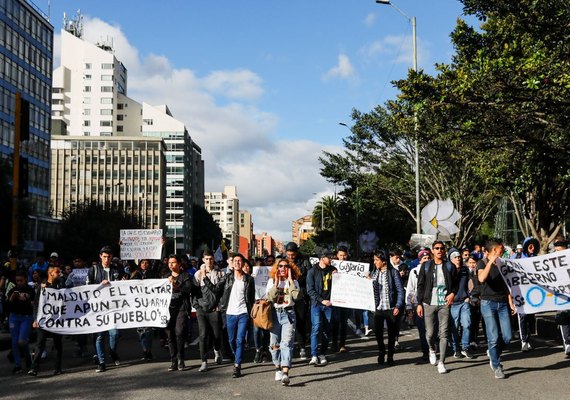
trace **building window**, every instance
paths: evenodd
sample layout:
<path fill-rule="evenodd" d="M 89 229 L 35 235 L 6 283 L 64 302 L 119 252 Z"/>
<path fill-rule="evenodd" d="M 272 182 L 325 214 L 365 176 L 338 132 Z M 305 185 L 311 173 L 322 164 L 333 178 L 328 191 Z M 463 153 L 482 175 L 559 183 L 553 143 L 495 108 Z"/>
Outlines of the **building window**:
<path fill-rule="evenodd" d="M 109 127 L 113 126 L 112 121 L 100 121 L 100 126 L 103 127 Z"/>
<path fill-rule="evenodd" d="M 111 63 L 102 63 L 101 65 L 101 69 L 113 69 L 113 64 Z"/>
<path fill-rule="evenodd" d="M 111 86 L 102 86 L 101 88 L 101 92 L 113 92 L 113 87 Z"/>
<path fill-rule="evenodd" d="M 119 132 L 123 132 L 123 127 L 122 125 L 118 125 L 117 127 L 117 131 Z"/>
<path fill-rule="evenodd" d="M 85 116 L 91 115 L 91 109 L 84 109 L 83 111 L 83 115 L 87 115 Z"/>
<path fill-rule="evenodd" d="M 91 92 L 91 86 L 84 86 L 84 87 L 83 91 L 86 92 Z"/>
<path fill-rule="evenodd" d="M 85 69 L 89 69 L 88 70 L 92 68 L 92 64 L 90 63 L 85 63 Z"/>
<path fill-rule="evenodd" d="M 85 80 L 90 80 L 92 79 L 92 75 L 90 74 L 85 74 L 84 77 Z"/>
<path fill-rule="evenodd" d="M 147 126 L 153 125 L 153 119 L 143 119 L 143 124 L 145 125 L 149 125 Z"/>
<path fill-rule="evenodd" d="M 123 108 L 123 103 L 119 103 L 118 105 L 117 103 L 117 109 L 122 110 Z"/>
<path fill-rule="evenodd" d="M 103 97 L 105 98 L 101 98 L 100 101 L 101 104 L 113 104 L 113 98 L 111 98 Z"/>
<path fill-rule="evenodd" d="M 91 102 L 91 98 L 89 97 L 84 97 L 83 99 L 83 103 L 86 104 L 90 104 Z"/>
<path fill-rule="evenodd" d="M 100 111 L 100 115 L 113 115 L 113 110 L 111 109 L 101 109 Z"/>
<path fill-rule="evenodd" d="M 101 75 L 101 81 L 111 81 L 113 80 L 113 76 L 111 75 Z"/>
<path fill-rule="evenodd" d="M 118 114 L 117 116 L 117 120 L 119 121 L 123 121 L 123 114 Z"/>
<path fill-rule="evenodd" d="M 91 126 L 90 121 L 91 120 L 84 120 L 83 125 L 84 126 L 89 127 L 87 126 Z"/>

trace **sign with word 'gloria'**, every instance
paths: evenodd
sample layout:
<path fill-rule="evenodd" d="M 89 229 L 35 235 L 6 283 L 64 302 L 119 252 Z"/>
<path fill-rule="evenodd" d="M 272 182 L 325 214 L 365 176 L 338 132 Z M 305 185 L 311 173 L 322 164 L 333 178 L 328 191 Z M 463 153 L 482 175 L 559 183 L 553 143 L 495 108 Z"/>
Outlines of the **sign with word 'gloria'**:
<path fill-rule="evenodd" d="M 519 313 L 530 314 L 547 311 L 564 310 L 570 309 L 570 250 L 557 252 L 530 258 L 518 259 L 501 259 L 498 265 L 501 273 L 513 297 L 514 303 Z"/>
<path fill-rule="evenodd" d="M 129 229 L 127 230 L 120 230 L 120 254 L 122 260 L 161 259 L 162 251 L 162 229 Z"/>
<path fill-rule="evenodd" d="M 347 274 L 335 273 L 332 277 L 331 302 L 333 306 L 374 311 L 375 309 L 375 304 L 373 288 L 373 281 L 369 279 L 360 277 L 355 275 Z"/>
<path fill-rule="evenodd" d="M 369 272 L 370 264 L 366 263 L 352 261 L 348 261 L 332 260 L 331 265 L 336 268 L 339 273 L 345 273 L 358 276 L 363 277 L 369 276 Z M 314 257 L 309 258 L 311 265 L 315 265 L 319 263 L 319 259 Z"/>
<path fill-rule="evenodd" d="M 172 287 L 167 279 L 149 279 L 147 280 L 129 280 L 112 282 L 107 285 L 88 285 L 65 289 L 42 288 L 40 294 L 37 319 L 40 327 L 47 331 L 62 334 L 84 334 L 105 331 L 113 328 L 124 329 L 143 327 L 165 327 L 170 317 L 169 308 L 172 291 Z"/>

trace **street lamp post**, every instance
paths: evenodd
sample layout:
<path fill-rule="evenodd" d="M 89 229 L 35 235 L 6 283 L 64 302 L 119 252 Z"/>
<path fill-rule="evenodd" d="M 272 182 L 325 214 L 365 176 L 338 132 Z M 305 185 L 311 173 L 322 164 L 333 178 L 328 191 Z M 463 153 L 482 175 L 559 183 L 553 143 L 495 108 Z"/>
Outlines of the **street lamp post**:
<path fill-rule="evenodd" d="M 420 195 L 419 182 L 420 178 L 419 171 L 419 149 L 418 140 L 417 137 L 414 143 L 415 173 L 415 190 L 416 212 L 416 230 L 419 235 L 421 232 L 420 205 Z M 384 5 L 390 5 L 392 7 L 409 21 L 412 27 L 413 53 L 413 68 L 416 73 L 418 71 L 417 60 L 417 44 L 416 21 L 416 17 L 409 16 L 389 0 L 376 0 L 376 3 Z M 415 130 L 417 133 L 418 127 L 417 115 L 414 110 L 414 116 Z"/>

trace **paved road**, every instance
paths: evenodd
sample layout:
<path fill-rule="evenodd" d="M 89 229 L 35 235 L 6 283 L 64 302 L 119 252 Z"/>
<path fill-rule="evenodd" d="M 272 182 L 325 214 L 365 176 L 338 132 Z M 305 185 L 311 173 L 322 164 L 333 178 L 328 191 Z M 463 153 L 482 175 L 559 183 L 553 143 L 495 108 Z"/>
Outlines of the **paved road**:
<path fill-rule="evenodd" d="M 208 373 L 199 373 L 197 347 L 192 347 L 188 356 L 190 368 L 186 371 L 168 372 L 167 350 L 155 348 L 155 361 L 151 363 L 137 362 L 140 350 L 136 342 L 134 331 L 123 331 L 120 351 L 123 361 L 119 367 L 111 366 L 105 374 L 96 374 L 90 360 L 71 357 L 73 345 L 71 340 L 65 339 L 64 375 L 52 378 L 53 359 L 51 354 L 44 362 L 39 376 L 34 378 L 25 375 L 11 376 L 11 366 L 6 360 L 7 351 L 0 352 L 0 398 L 15 399 L 106 399 L 136 400 L 189 399 L 338 399 L 473 399 L 570 399 L 570 360 L 564 358 L 561 345 L 555 342 L 541 342 L 532 352 L 523 354 L 519 350 L 520 342 L 514 342 L 502 360 L 507 379 L 495 380 L 486 357 L 481 354 L 474 360 L 450 358 L 447 363 L 449 374 L 439 375 L 435 366 L 418 363 L 416 331 L 405 331 L 406 336 L 401 337 L 402 350 L 396 354 L 396 366 L 379 368 L 376 363 L 377 354 L 375 340 L 349 339 L 350 353 L 331 355 L 329 365 L 321 367 L 308 366 L 305 362 L 295 361 L 291 374 L 291 385 L 285 388 L 273 380 L 274 374 L 271 364 L 253 364 L 253 350 L 248 352 L 241 379 L 231 379 L 231 364 L 212 366 Z"/>

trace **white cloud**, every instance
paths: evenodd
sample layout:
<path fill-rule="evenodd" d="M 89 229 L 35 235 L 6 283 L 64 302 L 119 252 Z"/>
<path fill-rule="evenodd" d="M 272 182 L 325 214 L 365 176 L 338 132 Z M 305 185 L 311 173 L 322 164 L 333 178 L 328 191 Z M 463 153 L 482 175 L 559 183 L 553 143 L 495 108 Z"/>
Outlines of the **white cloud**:
<path fill-rule="evenodd" d="M 361 48 L 359 53 L 369 60 L 382 61 L 387 59 L 393 63 L 413 65 L 413 44 L 412 35 L 389 35 L 380 40 L 375 41 Z M 428 65 L 430 57 L 429 44 L 418 38 L 417 48 L 418 54 L 418 65 Z"/>
<path fill-rule="evenodd" d="M 205 165 L 206 191 L 222 191 L 225 185 L 236 185 L 240 202 L 240 208 L 249 210 L 252 214 L 255 233 L 265 231 L 280 240 L 291 241 L 291 222 L 309 213 L 318 198 L 312 192 L 325 193 L 330 185 L 320 176 L 318 158 L 323 149 L 321 144 L 307 140 L 287 140 L 276 137 L 275 132 L 279 122 L 279 115 L 265 111 L 253 102 L 259 102 L 264 92 L 262 77 L 247 69 L 212 71 L 201 77 L 189 67 L 173 67 L 169 59 L 162 55 L 142 54 L 127 39 L 119 26 L 114 26 L 97 19 L 86 17 L 84 21 L 84 36 L 86 40 L 94 42 L 112 37 L 116 56 L 129 70 L 128 95 L 137 101 L 154 105 L 167 104 L 175 117 L 185 123 L 194 141 L 201 147 Z M 352 75 L 352 69 L 347 58 L 345 63 L 339 56 L 339 76 Z M 326 151 L 336 151 L 341 149 L 327 147 Z M 58 34 L 54 43 L 60 43 Z"/>
<path fill-rule="evenodd" d="M 345 79 L 351 79 L 355 77 L 355 71 L 352 65 L 348 56 L 342 53 L 338 57 L 338 61 L 337 65 L 328 70 L 323 76 L 323 80 L 326 81 L 330 80 L 334 78 Z"/>
<path fill-rule="evenodd" d="M 363 22 L 365 26 L 370 27 L 372 27 L 374 24 L 376 20 L 377 16 L 375 13 L 369 13 L 365 18 Z"/>

